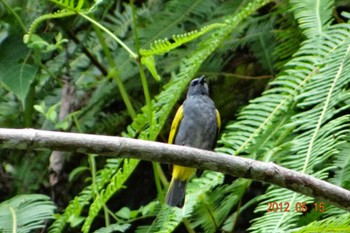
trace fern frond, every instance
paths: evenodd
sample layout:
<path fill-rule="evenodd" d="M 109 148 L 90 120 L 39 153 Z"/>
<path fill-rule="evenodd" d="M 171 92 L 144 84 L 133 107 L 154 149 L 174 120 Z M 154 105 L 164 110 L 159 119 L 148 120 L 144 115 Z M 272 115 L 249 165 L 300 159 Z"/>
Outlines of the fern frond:
<path fill-rule="evenodd" d="M 309 56 L 311 60 L 306 62 L 304 57 L 297 57 L 293 62 L 300 64 L 298 70 L 292 69 L 287 70 L 278 78 L 274 81 L 271 82 L 271 89 L 264 92 L 262 96 L 251 101 L 249 105 L 242 109 L 237 118 L 238 121 L 232 124 L 228 124 L 226 128 L 228 132 L 224 132 L 219 142 L 226 146 L 216 149 L 220 151 L 236 155 L 244 152 L 247 153 L 259 138 L 265 138 L 269 130 L 274 130 L 269 126 L 272 126 L 276 119 L 286 114 L 291 105 L 293 100 L 305 84 L 316 71 L 311 65 L 315 62 L 314 57 L 318 56 L 314 56 Z M 315 50 L 303 50 L 303 54 L 314 54 Z M 291 62 L 286 64 L 287 68 Z"/>
<path fill-rule="evenodd" d="M 306 226 L 300 229 L 292 232 L 295 233 L 313 233 L 320 232 L 318 233 L 325 232 L 336 232 L 343 233 L 350 232 L 350 214 L 342 214 L 344 215 L 327 218 L 321 221 L 317 221 L 313 222 Z"/>
<path fill-rule="evenodd" d="M 152 101 L 152 110 L 155 123 L 150 125 L 149 118 L 149 110 L 147 106 L 142 109 L 142 113 L 137 116 L 127 130 L 124 136 L 131 137 L 136 137 L 149 140 L 155 140 L 160 131 L 167 120 L 169 115 L 172 111 L 174 106 L 181 95 L 195 75 L 200 66 L 203 62 L 221 43 L 226 37 L 237 25 L 241 21 L 269 1 L 265 0 L 259 0 L 250 3 L 242 12 L 230 17 L 226 27 L 220 28 L 217 33 L 210 35 L 202 42 L 198 46 L 197 50 L 192 53 L 181 61 L 180 72 L 177 76 L 172 78 L 170 82 L 166 85 L 164 90 Z M 132 160 L 125 169 L 121 169 L 118 175 L 120 180 L 117 182 L 118 177 L 114 176 L 113 181 L 107 188 L 105 192 L 100 192 L 106 184 L 98 185 L 99 195 L 90 207 L 89 213 L 84 224 L 84 232 L 89 229 L 96 215 L 104 204 L 110 198 L 112 194 L 119 190 L 123 184 L 123 180 L 125 180 L 130 176 L 137 165 L 138 161 Z M 211 180 L 210 186 L 206 181 L 205 187 L 213 187 L 220 183 L 216 174 Z M 174 222 L 173 226 L 177 226 L 183 219 L 176 216 L 170 215 L 170 221 Z M 65 216 L 63 222 L 67 223 L 69 214 Z M 84 199 L 90 202 L 93 196 L 91 193 L 89 199 Z M 189 215 L 193 210 L 192 206 L 188 211 Z M 194 204 L 198 198 L 192 198 Z M 163 227 L 168 226 L 167 222 Z M 191 198 L 188 199 L 190 203 Z"/>
<path fill-rule="evenodd" d="M 289 0 L 296 19 L 298 20 L 300 28 L 303 30 L 304 34 L 307 38 L 311 38 L 315 36 L 320 35 L 327 30 L 331 22 L 332 16 L 332 12 L 334 4 L 334 0 L 312 0 L 308 1 L 298 0 Z"/>
<path fill-rule="evenodd" d="M 199 31 L 195 30 L 184 34 L 177 35 L 173 35 L 172 38 L 174 42 L 170 42 L 170 39 L 158 40 L 154 42 L 150 45 L 150 49 L 140 49 L 140 54 L 143 56 L 147 56 L 160 55 L 168 52 L 180 46 L 201 36 L 214 29 L 223 27 L 227 26 L 223 23 L 214 23 L 216 24 L 212 24 L 202 27 Z"/>
<path fill-rule="evenodd" d="M 120 232 L 124 232 L 128 230 L 130 228 L 131 224 L 112 224 L 107 227 L 104 227 L 99 229 L 93 232 L 96 233 L 109 233 Z"/>
<path fill-rule="evenodd" d="M 262 96 L 252 101 L 251 104 L 244 108 L 242 112 L 238 116 L 238 122 L 228 126 L 229 132 L 223 134 L 220 142 L 227 145 L 224 151 L 237 155 L 242 152 L 247 150 L 269 127 L 278 116 L 285 114 L 292 104 L 294 99 L 306 84 L 320 69 L 314 64 L 319 64 L 321 58 L 327 58 L 333 50 L 337 48 L 337 44 L 343 44 L 347 35 L 347 29 L 335 29 L 334 33 L 339 33 L 339 38 L 333 38 L 334 44 L 329 41 L 329 36 L 325 35 L 324 40 L 315 39 L 305 43 L 295 55 L 293 60 L 286 64 L 287 68 L 292 67 L 283 72 L 276 80 L 271 82 L 271 89 L 264 92 Z M 324 89 L 319 88 L 317 94 L 325 95 Z M 309 99 L 315 100 L 315 96 L 310 95 Z M 328 46 L 328 50 L 324 51 Z M 312 85 L 310 88 L 314 88 Z"/>
<path fill-rule="evenodd" d="M 160 210 L 158 215 L 157 217 L 151 226 L 140 226 L 136 229 L 135 233 L 160 232 L 164 233 L 167 232 L 172 232 L 177 226 L 179 221 L 181 221 L 182 217 L 182 210 L 177 208 L 175 209 L 165 205 L 164 204 L 161 210 Z"/>
<path fill-rule="evenodd" d="M 63 214 L 56 216 L 56 219 L 50 227 L 49 230 L 50 233 L 59 233 L 63 232 L 65 226 L 70 220 L 73 216 L 75 217 L 80 216 L 80 214 L 84 206 L 85 205 L 89 204 L 89 199 L 91 199 L 91 189 L 89 188 L 90 189 L 85 188 L 85 190 L 80 193 L 80 195 L 75 197 L 69 204 L 66 208 Z M 88 195 L 82 195 L 85 194 L 88 189 L 89 191 Z"/>
<path fill-rule="evenodd" d="M 249 23 L 246 34 L 251 37 L 248 41 L 250 41 L 250 48 L 261 64 L 269 73 L 274 74 L 273 53 L 274 48 L 276 43 L 273 43 L 275 34 L 273 30 L 274 25 L 277 17 L 273 14 L 269 15 L 265 15 L 258 17 L 252 19 L 253 22 Z"/>
<path fill-rule="evenodd" d="M 80 217 L 82 211 L 84 207 L 90 203 L 95 194 L 92 190 L 92 186 L 91 185 L 84 188 L 69 204 L 65 209 L 63 214 L 57 216 L 56 219 L 49 229 L 49 233 L 58 233 L 63 232 L 65 225 L 74 217 Z M 113 159 L 107 161 L 109 166 L 102 170 L 98 172 L 98 174 L 96 177 L 96 183 L 94 184 L 97 190 L 102 190 L 116 172 L 120 165 L 120 161 L 118 159 L 117 162 Z"/>
<path fill-rule="evenodd" d="M 23 36 L 23 42 L 26 44 L 31 42 L 31 38 L 33 35 L 36 29 L 39 25 L 41 23 L 48 20 L 53 19 L 62 18 L 72 16 L 76 14 L 75 12 L 69 10 L 63 9 L 61 10 L 59 10 L 54 13 L 51 13 L 42 15 L 34 20 L 29 29 L 27 34 Z"/>
<path fill-rule="evenodd" d="M 282 70 L 285 63 L 291 60 L 293 54 L 297 52 L 303 39 L 303 36 L 301 30 L 297 25 L 297 23 L 292 16 L 292 12 L 289 10 L 291 5 L 286 2 L 280 4 L 278 8 L 277 12 L 283 16 L 281 19 L 277 20 L 277 25 L 280 25 L 278 30 L 276 30 L 275 36 L 276 44 L 277 44 L 273 52 L 274 63 L 276 70 Z"/>
<path fill-rule="evenodd" d="M 124 37 L 132 26 L 133 22 L 132 10 L 130 5 L 124 3 L 123 6 L 125 10 L 122 12 L 116 9 L 113 11 L 113 15 L 110 14 L 106 15 L 104 24 L 119 37 Z"/>
<path fill-rule="evenodd" d="M 334 177 L 330 178 L 330 182 L 338 186 L 348 189 L 350 189 L 350 184 L 349 180 L 350 174 L 350 158 L 349 154 L 350 146 L 348 138 L 345 143 L 338 146 L 339 153 L 338 154 L 335 158 L 333 164 L 335 168 L 333 169 L 335 173 Z M 347 213 L 346 211 L 333 206 L 329 206 L 324 214 L 326 216 L 339 216 L 344 214 Z M 340 99 L 348 99 L 348 93 L 346 93 L 344 97 L 340 97 Z"/>
<path fill-rule="evenodd" d="M 275 67 L 279 70 L 281 70 L 286 63 L 290 60 L 292 55 L 296 52 L 300 46 L 301 41 L 302 42 L 301 38 L 301 34 L 300 30 L 297 29 L 299 28 L 288 28 L 276 33 L 276 39 L 278 43 L 273 52 L 274 56 L 274 63 Z"/>
<path fill-rule="evenodd" d="M 202 24 L 202 19 L 206 19 L 210 18 L 211 12 L 219 6 L 220 6 L 221 2 L 214 0 L 210 1 L 202 0 L 186 1 L 172 0 L 166 2 L 160 11 L 154 17 L 150 19 L 151 22 L 144 28 L 140 28 L 139 33 L 139 37 L 140 43 L 143 48 L 149 47 L 150 43 L 154 43 L 153 42 L 163 38 L 168 38 L 173 35 L 182 34 L 195 28 L 200 28 L 201 22 Z"/>
<path fill-rule="evenodd" d="M 146 121 L 136 119 L 135 124 L 138 121 L 145 126 L 138 125 L 138 127 L 145 128 L 145 130 L 141 133 L 153 135 L 149 138 L 154 138 L 153 133 L 154 131 L 159 132 L 158 130 L 162 127 L 171 111 L 190 81 L 192 80 L 203 61 L 217 48 L 226 37 L 238 24 L 241 21 L 260 7 L 269 2 L 269 1 L 258 0 L 258 1 L 251 2 L 241 11 L 230 18 L 226 21 L 227 25 L 209 38 L 199 43 L 199 48 L 181 62 L 180 71 L 178 75 L 174 78 L 165 86 L 165 90 L 155 98 L 159 101 L 151 104 L 154 106 L 153 112 L 157 112 L 156 120 L 157 124 L 152 125 L 150 128 L 146 128 Z M 140 118 L 147 119 L 147 111 L 143 110 L 143 114 L 139 116 Z M 138 132 L 129 127 L 128 128 L 128 132 L 133 133 L 131 131 Z"/>
<path fill-rule="evenodd" d="M 145 232 L 173 232 L 176 227 L 182 222 L 183 218 L 187 218 L 190 217 L 193 211 L 194 207 L 198 201 L 199 197 L 204 193 L 212 189 L 223 182 L 224 177 L 221 173 L 206 171 L 201 178 L 194 179 L 188 184 L 188 188 L 186 196 L 186 201 L 185 205 L 183 209 L 176 208 L 172 208 L 164 204 L 158 215 L 154 222 L 149 226 L 142 226 L 138 228 L 138 233 Z"/>
<path fill-rule="evenodd" d="M 50 13 L 42 15 L 34 20 L 29 29 L 27 34 L 25 35 L 23 40 L 26 44 L 30 42 L 31 38 L 39 24 L 45 21 L 52 19 L 62 18 L 72 16 L 77 14 L 82 8 L 84 4 L 85 0 L 79 0 L 76 4 L 76 0 L 49 0 L 62 7 L 64 8 L 53 13 Z"/>
<path fill-rule="evenodd" d="M 332 183 L 338 186 L 343 187 L 347 189 L 350 189 L 350 179 L 349 181 L 350 173 L 350 157 L 349 153 L 350 149 L 350 145 L 348 142 L 341 145 L 339 147 L 339 151 L 340 151 L 337 157 L 336 157 L 334 165 L 336 166 L 335 175 L 334 177 L 330 179 L 331 183 Z"/>
<path fill-rule="evenodd" d="M 94 219 L 102 208 L 112 196 L 115 192 L 121 189 L 126 181 L 132 173 L 138 164 L 140 160 L 130 159 L 125 159 L 124 161 L 123 159 L 123 164 L 122 169 L 119 169 L 118 172 L 113 175 L 107 186 L 105 190 L 100 193 L 99 194 L 90 206 L 89 211 L 89 213 L 83 224 L 82 229 L 83 232 L 89 232 L 92 223 Z"/>
<path fill-rule="evenodd" d="M 292 121 L 287 127 L 291 127 L 297 135 L 292 142 L 293 146 L 290 151 L 291 155 L 278 160 L 281 165 L 309 174 L 321 179 L 325 179 L 330 169 L 335 167 L 331 164 L 323 162 L 335 157 L 339 154 L 337 147 L 346 140 L 347 130 L 350 126 L 349 116 L 345 115 L 337 118 L 334 118 L 342 108 L 338 109 L 339 101 L 339 96 L 349 83 L 347 75 L 350 71 L 350 64 L 349 60 L 350 52 L 350 45 L 347 39 L 350 35 L 349 27 L 334 26 L 325 34 L 321 37 L 317 38 L 319 42 L 318 46 L 311 40 L 305 42 L 304 48 L 318 48 L 320 55 L 318 62 L 314 64 L 319 73 L 312 76 L 302 92 L 295 99 L 300 110 L 309 109 L 301 112 L 292 117 Z M 291 212 L 290 213 L 276 214 L 266 213 L 260 218 L 255 219 L 254 223 L 250 229 L 258 231 L 259 227 L 263 225 L 268 226 L 268 231 L 285 231 L 295 226 L 299 212 Z M 266 212 L 266 208 L 267 202 L 288 202 L 292 207 L 298 203 L 311 201 L 312 199 L 304 197 L 298 194 L 279 188 L 272 188 L 262 197 L 266 199 L 258 206 L 257 211 Z M 330 39 L 330 36 L 335 34 L 340 35 L 336 38 Z M 300 66 L 301 62 L 296 64 Z"/>
<path fill-rule="evenodd" d="M 27 194 L 25 195 L 18 195 L 4 202 L 0 203 L 0 232 L 16 232 L 20 233 L 31 232 L 37 229 L 43 228 L 46 220 L 54 219 L 54 211 L 56 208 L 48 196 L 37 194 Z"/>
<path fill-rule="evenodd" d="M 96 130 L 94 131 L 98 134 L 104 134 L 111 135 L 115 133 L 117 128 L 118 129 L 122 127 L 119 126 L 121 125 L 128 119 L 129 115 L 130 114 L 126 111 L 121 111 L 117 113 L 115 113 L 105 114 L 104 112 L 100 112 L 100 113 L 96 118 L 96 114 L 95 117 L 96 121 L 94 127 Z M 118 134 L 121 132 L 117 132 Z"/>
<path fill-rule="evenodd" d="M 251 181 L 246 179 L 236 179 L 232 184 L 219 186 L 210 192 L 201 194 L 199 197 L 201 201 L 198 202 L 192 215 L 190 219 L 193 226 L 193 228 L 200 226 L 206 232 L 216 232 L 218 231 L 232 209 L 240 201 L 248 186 L 250 185 Z"/>
<path fill-rule="evenodd" d="M 77 12 L 81 10 L 85 2 L 85 0 L 78 0 L 76 3 L 76 0 L 49 0 L 52 2 L 60 6 L 65 9 L 68 9 L 72 11 L 76 11 Z"/>

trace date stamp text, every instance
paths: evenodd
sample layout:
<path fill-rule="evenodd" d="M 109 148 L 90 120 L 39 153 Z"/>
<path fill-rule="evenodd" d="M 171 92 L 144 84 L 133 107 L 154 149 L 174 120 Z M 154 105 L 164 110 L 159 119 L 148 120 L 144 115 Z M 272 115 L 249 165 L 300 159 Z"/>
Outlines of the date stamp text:
<path fill-rule="evenodd" d="M 326 207 L 324 202 L 316 202 L 309 204 L 305 202 L 297 202 L 293 205 L 289 202 L 268 202 L 267 205 L 267 212 L 289 212 L 293 211 L 300 212 L 306 212 L 312 209 L 316 212 L 324 212 L 326 211 Z"/>

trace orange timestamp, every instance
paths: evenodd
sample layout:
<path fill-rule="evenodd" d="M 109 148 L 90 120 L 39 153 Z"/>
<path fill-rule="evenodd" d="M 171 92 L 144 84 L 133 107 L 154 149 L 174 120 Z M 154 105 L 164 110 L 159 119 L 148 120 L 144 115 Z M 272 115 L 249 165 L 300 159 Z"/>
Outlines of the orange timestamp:
<path fill-rule="evenodd" d="M 311 209 L 314 209 L 315 212 L 324 212 L 326 211 L 326 207 L 324 202 L 316 202 L 312 204 L 309 204 L 305 202 L 296 202 L 294 206 L 291 205 L 290 202 L 268 202 L 267 205 L 267 212 L 289 212 L 293 211 L 300 212 L 306 212 Z"/>

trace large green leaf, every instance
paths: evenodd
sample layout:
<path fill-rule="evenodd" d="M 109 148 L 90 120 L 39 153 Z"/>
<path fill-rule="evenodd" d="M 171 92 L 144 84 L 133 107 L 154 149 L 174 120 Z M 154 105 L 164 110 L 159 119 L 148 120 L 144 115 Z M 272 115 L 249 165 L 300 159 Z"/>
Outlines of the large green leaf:
<path fill-rule="evenodd" d="M 0 80 L 5 87 L 6 88 L 17 96 L 23 104 L 25 99 L 27 95 L 31 84 L 34 80 L 38 69 L 37 67 L 33 65 L 25 64 L 25 59 L 28 54 L 29 50 L 18 37 L 8 37 L 0 46 L 1 55 L 0 58 Z"/>

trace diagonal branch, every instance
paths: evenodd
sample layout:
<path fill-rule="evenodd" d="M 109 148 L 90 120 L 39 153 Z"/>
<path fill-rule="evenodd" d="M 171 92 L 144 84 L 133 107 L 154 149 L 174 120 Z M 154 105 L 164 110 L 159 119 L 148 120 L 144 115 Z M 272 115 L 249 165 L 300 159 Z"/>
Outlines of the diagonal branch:
<path fill-rule="evenodd" d="M 284 168 L 273 163 L 268 163 L 255 160 L 187 147 L 156 142 L 118 137 L 83 134 L 46 131 L 31 129 L 0 129 L 0 148 L 23 149 L 41 149 L 46 148 L 54 150 L 71 151 L 81 153 L 95 153 L 101 155 L 111 156 L 123 158 L 131 158 L 164 163 L 172 163 L 187 166 L 216 171 L 238 177 L 246 178 L 269 183 L 283 187 L 299 193 L 329 202 L 343 209 L 350 211 L 350 191 L 313 177 L 308 175 Z"/>

